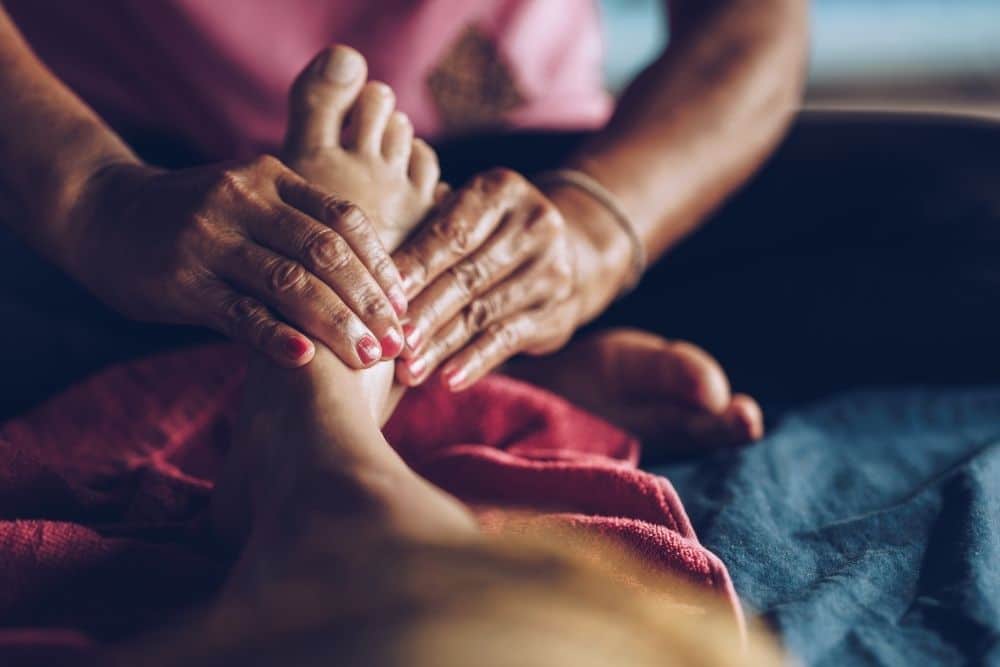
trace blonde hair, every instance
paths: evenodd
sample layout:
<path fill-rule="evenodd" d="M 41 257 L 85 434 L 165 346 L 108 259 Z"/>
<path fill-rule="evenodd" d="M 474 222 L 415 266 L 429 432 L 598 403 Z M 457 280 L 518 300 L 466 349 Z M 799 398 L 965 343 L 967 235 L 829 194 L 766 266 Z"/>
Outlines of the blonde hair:
<path fill-rule="evenodd" d="M 722 603 L 674 579 L 651 575 L 611 545 L 581 553 L 566 547 L 574 540 L 566 534 L 541 542 L 532 537 L 441 544 L 415 543 L 358 526 L 335 533 L 352 539 L 335 541 L 318 535 L 295 547 L 269 585 L 256 592 L 225 595 L 214 607 L 191 618 L 181 626 L 135 644 L 109 657 L 109 664 L 179 665 L 201 667 L 236 664 L 309 667 L 329 664 L 428 667 L 517 665 L 527 667 L 571 664 L 578 667 L 614 665 L 781 665 L 783 656 L 769 636 L 754 627 L 746 638 Z"/>

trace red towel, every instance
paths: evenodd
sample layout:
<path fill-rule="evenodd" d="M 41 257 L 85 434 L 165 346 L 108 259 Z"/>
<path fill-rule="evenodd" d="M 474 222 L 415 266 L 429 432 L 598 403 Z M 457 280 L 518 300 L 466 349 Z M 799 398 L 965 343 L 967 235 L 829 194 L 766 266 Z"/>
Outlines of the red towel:
<path fill-rule="evenodd" d="M 54 664 L 163 622 L 176 612 L 212 595 L 227 567 L 213 556 L 202 519 L 214 477 L 227 447 L 236 400 L 244 374 L 244 355 L 232 346 L 214 345 L 114 367 L 61 394 L 24 417 L 0 426 L 0 664 Z M 680 575 L 727 598 L 740 625 L 743 619 L 728 573 L 719 559 L 700 545 L 674 489 L 666 479 L 637 470 L 638 444 L 623 432 L 540 389 L 495 375 L 462 394 L 450 394 L 435 383 L 407 395 L 387 427 L 387 437 L 416 470 L 465 501 L 491 510 L 483 512 L 484 524 L 497 517 L 497 508 L 529 509 L 538 520 L 566 522 L 624 540 L 649 565 Z"/>

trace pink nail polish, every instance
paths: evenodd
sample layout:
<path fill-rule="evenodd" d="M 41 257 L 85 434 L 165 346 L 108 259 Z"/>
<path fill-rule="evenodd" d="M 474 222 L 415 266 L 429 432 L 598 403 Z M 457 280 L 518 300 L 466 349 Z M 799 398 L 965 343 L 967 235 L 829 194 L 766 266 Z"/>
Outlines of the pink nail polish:
<path fill-rule="evenodd" d="M 396 357 L 403 350 L 403 340 L 399 332 L 392 328 L 380 341 L 382 354 L 383 358 L 388 359 Z"/>
<path fill-rule="evenodd" d="M 290 336 L 284 340 L 284 348 L 289 359 L 293 361 L 297 361 L 309 351 L 310 345 L 309 341 L 300 336 Z"/>
<path fill-rule="evenodd" d="M 389 289 L 387 296 L 398 317 L 402 317 L 407 312 L 408 304 L 405 294 L 401 288 L 397 286 L 395 286 Z"/>
<path fill-rule="evenodd" d="M 426 367 L 426 361 L 422 358 L 416 358 L 406 362 L 411 375 L 415 378 L 421 377 Z"/>
<path fill-rule="evenodd" d="M 407 346 L 415 351 L 419 345 L 421 338 L 419 331 L 410 323 L 403 324 L 403 333 Z"/>
<path fill-rule="evenodd" d="M 442 376 L 449 389 L 456 390 L 460 388 L 468 378 L 468 372 L 462 367 L 457 368 L 451 367 L 442 372 Z"/>
<path fill-rule="evenodd" d="M 377 361 L 381 358 L 381 349 L 379 345 L 373 337 L 366 334 L 357 342 L 356 351 L 360 359 L 365 365 L 369 365 Z"/>

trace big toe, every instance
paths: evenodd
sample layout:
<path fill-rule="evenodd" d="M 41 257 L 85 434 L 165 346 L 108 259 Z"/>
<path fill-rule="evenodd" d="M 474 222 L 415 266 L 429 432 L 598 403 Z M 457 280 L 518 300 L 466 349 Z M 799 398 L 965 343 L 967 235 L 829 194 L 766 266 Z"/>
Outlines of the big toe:
<path fill-rule="evenodd" d="M 711 413 L 719 413 L 729 405 L 731 398 L 730 386 L 726 375 L 716 360 L 701 348 L 686 342 L 674 342 L 644 331 L 624 329 L 604 334 L 599 343 L 607 374 L 612 372 L 620 384 L 620 393 L 638 398 L 653 396 L 668 398 Z"/>
<path fill-rule="evenodd" d="M 338 145 L 346 115 L 357 98 L 366 80 L 367 70 L 366 61 L 360 53 L 348 46 L 334 45 L 320 52 L 300 74 L 291 88 L 289 102 L 290 116 L 285 146 L 286 152 L 292 155 L 301 154 L 317 148 Z"/>

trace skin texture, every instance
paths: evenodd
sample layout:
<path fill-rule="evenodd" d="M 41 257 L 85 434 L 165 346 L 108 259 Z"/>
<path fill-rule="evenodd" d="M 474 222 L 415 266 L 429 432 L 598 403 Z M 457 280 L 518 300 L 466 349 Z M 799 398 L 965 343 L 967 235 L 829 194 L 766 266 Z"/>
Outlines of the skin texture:
<path fill-rule="evenodd" d="M 800 100 L 806 55 L 807 7 L 805 0 L 677 0 L 668 3 L 672 34 L 670 47 L 626 91 L 610 124 L 564 166 L 586 171 L 618 198 L 636 226 L 651 262 L 691 231 L 759 166 L 781 137 Z M 578 190 L 562 186 L 541 192 L 515 171 L 497 170 L 480 175 L 458 190 L 428 224 L 428 230 L 394 254 L 408 296 L 414 300 L 408 315 L 406 362 L 397 373 L 401 383 L 421 384 L 440 366 L 447 385 L 460 391 L 517 353 L 540 354 L 561 347 L 578 327 L 603 311 L 630 278 L 631 245 L 616 221 L 601 204 Z M 501 267 L 496 258 L 506 253 L 514 262 Z"/>
<path fill-rule="evenodd" d="M 755 627 L 745 642 L 725 609 L 680 582 L 654 575 L 616 547 L 591 535 L 524 526 L 491 541 L 481 535 L 471 515 L 455 499 L 416 476 L 383 440 L 374 414 L 385 412 L 391 400 L 386 382 L 378 388 L 360 379 L 371 370 L 353 371 L 321 344 L 312 363 L 300 369 L 282 369 L 258 356 L 252 363 L 228 467 L 213 496 L 213 517 L 228 545 L 241 554 L 222 595 L 199 614 L 156 634 L 111 651 L 99 664 L 206 665 L 498 665 L 609 664 L 648 665 L 780 665 L 785 660 L 768 636 Z"/>
<path fill-rule="evenodd" d="M 5 101 L 0 111 L 0 219 L 40 252 L 124 315 L 143 320 L 208 326 L 267 353 L 277 362 L 295 367 L 309 361 L 314 349 L 306 334 L 328 344 L 346 363 L 358 369 L 399 353 L 402 337 L 398 317 L 407 309 L 398 274 L 379 240 L 377 231 L 361 208 L 307 182 L 275 158 L 265 156 L 244 164 L 221 164 L 166 173 L 142 164 L 109 128 L 38 61 L 0 7 L 0 88 Z M 333 59 L 321 63 L 326 75 L 363 82 L 363 62 Z"/>
<path fill-rule="evenodd" d="M 439 171 L 434 152 L 413 135 L 403 115 L 392 111 L 392 93 L 380 83 L 363 81 L 364 60 L 349 47 L 337 46 L 320 53 L 295 81 L 290 96 L 291 115 L 283 159 L 316 185 L 341 193 L 366 207 L 386 248 L 392 250 L 416 228 L 417 238 L 440 231 L 418 226 L 433 206 Z M 598 334 L 546 359 L 527 359 L 508 370 L 545 387 L 660 445 L 660 454 L 685 454 L 756 440 L 762 433 L 761 409 L 747 396 L 732 397 L 726 375 L 711 356 L 687 343 L 670 342 L 648 333 L 615 331 Z M 559 242 L 560 218 L 555 213 L 528 226 L 531 236 L 512 223 L 513 234 L 495 236 L 489 251 L 493 266 L 501 273 L 528 249 Z M 328 78 L 322 65 L 332 57 L 361 58 L 360 78 L 347 81 Z M 361 373 L 362 382 L 381 386 L 392 373 L 393 365 L 385 361 Z M 542 294 L 559 287 L 559 275 L 550 275 L 547 265 L 529 283 Z M 447 345 L 447 331 L 431 342 L 429 350 Z M 480 312 L 482 317 L 495 316 L 503 301 Z M 435 296 L 430 290 L 416 296 L 415 305 Z M 401 397 L 404 385 L 397 384 L 392 397 Z"/>

